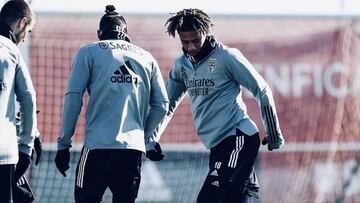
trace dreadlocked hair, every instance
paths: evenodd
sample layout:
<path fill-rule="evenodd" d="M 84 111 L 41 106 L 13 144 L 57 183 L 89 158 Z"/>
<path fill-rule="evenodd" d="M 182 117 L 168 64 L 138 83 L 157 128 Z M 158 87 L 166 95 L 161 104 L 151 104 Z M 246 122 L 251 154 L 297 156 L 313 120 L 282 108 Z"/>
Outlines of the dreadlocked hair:
<path fill-rule="evenodd" d="M 165 27 L 167 24 L 167 33 L 172 36 L 175 37 L 175 32 L 178 31 L 199 31 L 205 34 L 209 34 L 214 25 L 211 19 L 206 13 L 199 9 L 184 9 L 176 13 L 170 13 L 174 15 L 173 16 L 169 18 L 165 24 Z"/>

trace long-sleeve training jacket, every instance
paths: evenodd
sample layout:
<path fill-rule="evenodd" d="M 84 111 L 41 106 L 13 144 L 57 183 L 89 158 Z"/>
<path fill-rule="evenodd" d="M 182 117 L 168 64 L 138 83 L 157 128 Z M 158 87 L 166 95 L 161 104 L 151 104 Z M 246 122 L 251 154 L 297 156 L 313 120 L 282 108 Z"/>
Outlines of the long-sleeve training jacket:
<path fill-rule="evenodd" d="M 58 142 L 58 149 L 65 149 L 71 147 L 71 139 L 74 133 L 75 127 L 81 110 L 84 91 L 87 90 L 89 97 L 86 112 L 85 137 L 84 146 L 89 149 L 133 149 L 145 152 L 145 140 L 147 140 L 150 148 L 154 146 L 154 141 L 159 141 L 152 138 L 152 132 L 163 118 L 168 110 L 168 98 L 164 82 L 160 70 L 156 61 L 151 54 L 143 49 L 124 40 L 103 40 L 83 46 L 79 49 L 74 59 L 65 95 L 62 119 L 61 132 Z"/>
<path fill-rule="evenodd" d="M 261 114 L 267 135 L 277 138 L 283 142 L 283 141 L 272 93 L 268 85 L 261 75 L 254 68 L 238 49 L 228 47 L 221 43 L 216 41 L 213 37 L 208 37 L 197 58 L 189 56 L 185 53 L 176 60 L 170 72 L 166 85 L 167 90 L 170 102 L 167 116 L 154 134 L 159 137 L 169 122 L 177 106 L 182 100 L 187 92 L 191 100 L 193 118 L 198 136 L 207 148 L 211 148 L 227 137 L 236 134 L 236 129 L 239 129 L 250 136 L 258 132 L 257 125 L 248 117 L 246 106 L 242 99 L 242 88 L 248 89 L 254 96 L 258 102 L 261 110 Z"/>
<path fill-rule="evenodd" d="M 18 150 L 31 156 L 37 120 L 36 119 L 36 95 L 29 71 L 24 61 L 18 48 L 8 35 L 11 35 L 10 28 L 5 29 L 7 25 L 1 25 L 0 36 L 0 164 L 16 164 L 18 161 Z M 15 100 L 19 101 L 22 121 L 19 136 L 19 144 L 17 139 L 15 109 Z"/>

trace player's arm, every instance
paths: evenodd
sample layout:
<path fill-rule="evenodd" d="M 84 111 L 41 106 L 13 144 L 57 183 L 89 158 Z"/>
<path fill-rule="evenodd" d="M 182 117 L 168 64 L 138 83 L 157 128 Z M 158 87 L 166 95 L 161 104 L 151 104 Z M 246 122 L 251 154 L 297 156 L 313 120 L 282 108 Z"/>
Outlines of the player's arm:
<path fill-rule="evenodd" d="M 175 110 L 177 106 L 182 100 L 183 99 L 186 92 L 186 88 L 183 82 L 181 81 L 180 76 L 177 72 L 175 68 L 173 67 L 170 72 L 169 77 L 166 83 L 166 91 L 168 95 L 169 101 L 169 109 L 166 114 L 164 118 L 159 124 L 156 128 L 151 135 L 147 136 L 146 139 L 147 157 L 151 160 L 156 160 L 156 154 L 154 155 L 155 159 L 153 158 L 151 153 L 147 153 L 152 151 L 159 152 L 158 154 L 161 154 L 161 149 L 159 145 L 158 146 L 158 142 L 163 132 L 170 121 Z"/>
<path fill-rule="evenodd" d="M 169 110 L 166 116 L 170 119 L 171 119 L 176 109 L 181 102 L 184 98 L 187 90 L 185 85 L 183 79 L 181 79 L 181 74 L 178 68 L 173 67 L 170 72 L 169 75 L 168 79 L 166 82 L 166 88 L 168 95 L 170 103 L 169 104 Z"/>
<path fill-rule="evenodd" d="M 152 133 L 160 122 L 162 121 L 168 110 L 168 103 L 169 103 L 167 94 L 163 78 L 157 63 L 155 60 L 151 63 L 152 69 L 151 78 L 150 80 L 151 84 L 150 101 L 150 105 L 149 112 L 146 119 L 145 128 L 145 139 L 146 153 L 146 157 L 153 161 L 161 161 L 164 157 L 159 143 L 159 137 L 154 137 Z"/>
<path fill-rule="evenodd" d="M 268 149 L 271 150 L 280 148 L 285 142 L 281 132 L 276 110 L 274 99 L 271 90 L 269 86 L 263 78 L 243 55 L 238 51 L 234 49 L 233 55 L 230 55 L 229 60 L 230 64 L 228 66 L 231 72 L 233 79 L 237 81 L 241 85 L 249 90 L 254 96 L 257 100 L 259 104 L 261 111 L 262 120 L 265 127 L 266 132 L 267 136 L 263 139 L 263 144 L 268 144 Z"/>
<path fill-rule="evenodd" d="M 89 63 L 90 59 L 89 57 L 87 48 L 84 47 L 79 49 L 74 59 L 68 81 L 67 87 L 64 98 L 64 104 L 61 124 L 60 135 L 58 139 L 58 150 L 61 150 L 71 148 L 71 139 L 74 133 L 77 121 L 80 114 L 83 103 L 82 100 L 84 92 L 86 89 L 90 75 Z"/>
<path fill-rule="evenodd" d="M 167 93 L 163 78 L 157 63 L 158 62 L 154 61 L 152 63 L 151 86 L 150 99 L 149 104 L 150 102 L 150 107 L 149 112 L 146 119 L 145 128 L 145 137 L 153 141 L 158 142 L 159 140 L 152 137 L 152 134 L 155 129 L 163 119 L 166 114 L 168 110 L 169 102 Z M 149 141 L 147 147 L 154 148 L 154 143 Z"/>
<path fill-rule="evenodd" d="M 16 182 L 25 172 L 29 166 L 31 162 L 31 157 L 34 145 L 35 131 L 37 122 L 36 113 L 36 95 L 30 75 L 28 68 L 20 54 L 19 57 L 19 61 L 15 71 L 15 90 L 16 98 L 20 106 L 20 119 L 22 120 L 18 138 L 19 152 L 19 157 L 18 161 L 16 165 L 15 178 Z"/>
<path fill-rule="evenodd" d="M 19 101 L 21 116 L 21 124 L 19 135 L 19 151 L 30 156 L 32 152 L 34 144 L 35 132 L 37 127 L 36 106 L 36 95 L 29 71 L 22 57 L 19 54 L 19 62 L 15 74 L 15 92 L 18 103 Z"/>
<path fill-rule="evenodd" d="M 76 125 L 82 106 L 82 100 L 83 94 L 87 86 L 90 75 L 90 65 L 89 67 L 90 57 L 87 48 L 83 47 L 84 48 L 80 48 L 75 57 L 72 65 L 72 69 L 69 77 L 66 91 L 64 99 L 64 105 L 61 124 L 60 135 L 57 141 L 57 153 L 55 158 L 55 162 L 56 166 L 60 172 L 65 178 L 66 175 L 66 171 L 70 168 L 69 163 L 70 159 L 70 155 L 69 148 L 71 148 L 71 139 L 74 133 Z"/>
<path fill-rule="evenodd" d="M 166 82 L 166 90 L 168 95 L 169 101 L 169 107 L 168 111 L 163 120 L 158 126 L 153 133 L 153 136 L 160 138 L 160 137 L 169 123 L 176 109 L 181 102 L 185 96 L 186 92 L 186 87 L 183 81 L 180 76 L 180 71 L 176 68 L 176 64 L 174 67 L 172 67 L 168 77 L 168 80 Z"/>

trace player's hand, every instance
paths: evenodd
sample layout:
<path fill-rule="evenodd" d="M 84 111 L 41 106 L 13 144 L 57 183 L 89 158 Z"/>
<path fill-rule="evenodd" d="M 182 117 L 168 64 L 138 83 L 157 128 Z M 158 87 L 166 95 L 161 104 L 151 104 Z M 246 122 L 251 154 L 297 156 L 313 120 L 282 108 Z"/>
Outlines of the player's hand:
<path fill-rule="evenodd" d="M 35 149 L 33 155 L 33 157 L 35 153 L 36 154 L 35 165 L 36 166 L 38 165 L 42 154 L 42 144 L 40 138 L 41 137 L 36 137 L 34 141 L 34 147 Z M 32 156 L 31 158 L 33 158 Z"/>
<path fill-rule="evenodd" d="M 19 151 L 19 159 L 17 164 L 16 165 L 15 176 L 15 180 L 18 180 L 21 176 L 25 174 L 26 171 L 30 165 L 31 161 L 31 157 L 29 155 Z"/>
<path fill-rule="evenodd" d="M 285 142 L 282 136 L 280 135 L 276 137 L 277 138 L 271 139 L 270 136 L 267 136 L 263 139 L 262 144 L 263 145 L 267 145 L 269 151 L 271 151 L 275 149 L 279 149 L 282 145 L 284 145 Z"/>
<path fill-rule="evenodd" d="M 146 157 L 152 161 L 158 161 L 163 160 L 164 156 L 162 153 L 162 151 L 159 143 L 156 143 L 154 149 L 148 150 L 146 153 Z"/>
<path fill-rule="evenodd" d="M 65 172 L 70 168 L 69 164 L 70 160 L 70 154 L 69 149 L 65 149 L 63 150 L 58 150 L 56 154 L 55 161 L 56 166 L 60 173 L 65 177 L 66 177 L 66 173 Z"/>

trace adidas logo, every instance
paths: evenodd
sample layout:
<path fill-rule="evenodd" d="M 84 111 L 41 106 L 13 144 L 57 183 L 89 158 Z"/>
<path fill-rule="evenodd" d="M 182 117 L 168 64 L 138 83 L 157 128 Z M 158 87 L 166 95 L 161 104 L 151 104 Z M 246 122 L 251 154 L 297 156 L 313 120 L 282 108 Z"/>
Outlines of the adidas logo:
<path fill-rule="evenodd" d="M 114 75 L 110 77 L 110 81 L 113 83 L 132 83 L 136 85 L 140 84 L 139 83 L 139 80 L 137 75 L 135 74 L 132 75 L 129 71 L 128 69 L 130 69 L 134 74 L 135 72 L 131 66 L 131 65 L 128 60 L 127 62 L 126 60 L 125 65 L 120 66 L 118 70 L 117 70 L 113 73 Z"/>
<path fill-rule="evenodd" d="M 218 176 L 217 170 L 216 169 L 209 175 L 212 176 Z"/>
<path fill-rule="evenodd" d="M 219 181 L 215 181 L 210 184 L 213 185 L 219 187 Z"/>

